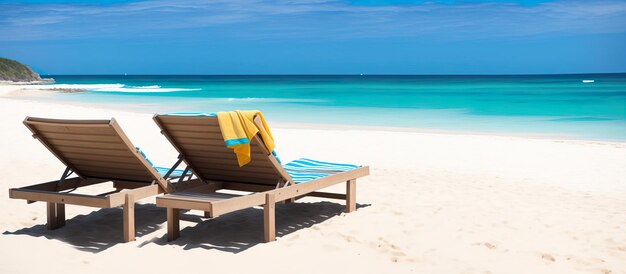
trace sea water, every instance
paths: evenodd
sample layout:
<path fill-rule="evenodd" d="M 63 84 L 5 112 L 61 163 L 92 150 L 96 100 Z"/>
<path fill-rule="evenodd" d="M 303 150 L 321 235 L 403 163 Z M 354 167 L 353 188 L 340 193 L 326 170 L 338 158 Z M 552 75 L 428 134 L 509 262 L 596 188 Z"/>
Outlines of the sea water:
<path fill-rule="evenodd" d="M 129 75 L 85 76 L 51 75 L 59 86 L 85 88 L 88 92 L 55 94 L 51 100 L 104 104 L 130 110 L 152 112 L 214 112 L 238 109 L 260 109 L 269 121 L 286 122 L 407 128 L 411 129 L 530 135 L 566 138 L 626 141 L 626 74 L 577 74 L 572 75 L 513 75 L 491 76 L 469 75 L 316 75 L 306 76 L 284 75 L 259 76 L 177 75 Z"/>

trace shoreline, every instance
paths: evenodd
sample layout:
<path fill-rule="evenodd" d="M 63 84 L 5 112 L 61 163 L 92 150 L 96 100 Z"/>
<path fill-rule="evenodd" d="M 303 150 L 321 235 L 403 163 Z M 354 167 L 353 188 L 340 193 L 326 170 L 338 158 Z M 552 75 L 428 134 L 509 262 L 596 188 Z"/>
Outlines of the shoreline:
<path fill-rule="evenodd" d="M 0 86 L 4 86 L 9 85 L 9 86 L 14 85 L 18 86 L 29 85 L 35 85 L 50 84 L 54 84 L 56 79 L 52 78 L 42 78 L 41 80 L 29 81 L 16 81 L 4 80 L 0 80 Z"/>
<path fill-rule="evenodd" d="M 70 87 L 63 87 L 63 85 L 49 86 L 46 84 L 54 84 L 53 80 L 50 82 L 42 81 L 20 82 L 14 82 L 0 81 L 0 97 L 29 97 L 24 93 L 35 93 L 34 97 L 40 96 L 46 93 L 52 92 L 57 93 L 68 93 L 85 92 L 89 90 L 87 89 L 78 87 L 74 88 Z"/>
<path fill-rule="evenodd" d="M 373 131 L 406 132 L 428 134 L 484 136 L 490 136 L 506 138 L 514 138 L 546 140 L 560 142 L 564 141 L 569 142 L 597 143 L 616 144 L 626 144 L 626 139 L 600 138 L 591 138 L 577 137 L 562 133 L 526 133 L 502 131 L 501 132 L 485 131 L 472 131 L 445 129 L 423 128 L 419 128 L 396 126 L 381 126 L 346 124 L 319 123 L 301 122 L 289 122 L 279 121 L 270 123 L 275 126 L 285 128 L 310 129 L 322 129 Z M 72 91 L 76 89 L 68 88 L 70 89 L 62 88 L 58 90 L 51 88 L 34 89 L 22 88 L 18 85 L 12 86 L 15 88 L 3 88 L 0 84 L 0 98 L 4 98 L 10 100 L 17 100 L 39 102 L 36 98 L 41 98 L 56 93 L 65 93 L 82 92 L 88 90 Z M 82 102 L 69 102 L 51 101 L 46 103 L 62 105 L 81 106 L 88 106 L 94 108 L 105 110 L 122 110 L 135 113 L 154 114 L 154 111 L 143 111 L 140 104 L 135 109 L 129 110 L 122 105 L 103 103 L 98 104 Z M 26 96 L 25 93 L 31 93 Z"/>
<path fill-rule="evenodd" d="M 542 140 L 558 142 L 568 142 L 591 143 L 605 144 L 626 145 L 626 140 L 611 140 L 589 139 L 560 136 L 556 134 L 500 132 L 487 132 L 438 129 L 399 127 L 389 127 L 360 125 L 338 124 L 322 124 L 302 122 L 303 123 L 283 122 L 273 123 L 279 127 L 288 128 L 303 129 L 338 130 L 376 131 L 390 132 L 444 135 L 475 136 L 483 136 L 503 138 L 512 138 L 536 140 Z"/>

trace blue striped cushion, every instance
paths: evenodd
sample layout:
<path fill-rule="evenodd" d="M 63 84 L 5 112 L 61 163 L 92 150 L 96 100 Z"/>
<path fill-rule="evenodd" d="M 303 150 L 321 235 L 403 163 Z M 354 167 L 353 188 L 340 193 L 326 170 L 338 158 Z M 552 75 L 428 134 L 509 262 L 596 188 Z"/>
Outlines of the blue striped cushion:
<path fill-rule="evenodd" d="M 155 166 L 152 167 L 162 176 L 165 176 L 170 169 L 170 168 L 161 167 Z M 177 169 L 173 171 L 168 178 L 173 179 L 181 177 L 184 170 Z M 190 174 L 189 172 L 188 174 Z"/>
<path fill-rule="evenodd" d="M 214 113 L 195 112 L 175 112 L 171 113 L 166 113 L 162 115 L 169 116 L 179 116 L 198 117 L 212 117 L 217 115 Z"/>
<path fill-rule="evenodd" d="M 359 167 L 358 165 L 334 163 L 314 160 L 306 158 L 301 158 L 283 165 L 283 167 L 292 178 L 296 184 L 298 183 L 302 183 L 321 178 L 334 174 L 354 169 Z"/>

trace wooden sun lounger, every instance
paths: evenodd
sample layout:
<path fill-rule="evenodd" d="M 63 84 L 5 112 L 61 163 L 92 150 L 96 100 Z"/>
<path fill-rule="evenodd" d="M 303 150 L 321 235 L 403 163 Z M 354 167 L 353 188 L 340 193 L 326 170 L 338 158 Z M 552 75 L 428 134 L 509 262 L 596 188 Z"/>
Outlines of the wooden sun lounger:
<path fill-rule="evenodd" d="M 369 174 L 369 166 L 360 167 L 296 185 L 287 172 L 273 155 L 266 148 L 258 135 L 251 140 L 251 162 L 243 167 L 239 167 L 235 154 L 225 146 L 218 122 L 216 117 L 204 116 L 183 116 L 155 115 L 154 119 L 166 137 L 178 151 L 181 157 L 196 176 L 208 185 L 157 197 L 157 206 L 167 208 L 168 240 L 175 240 L 179 235 L 179 209 L 185 209 L 205 211 L 205 216 L 212 217 L 239 210 L 261 205 L 264 209 L 264 238 L 266 242 L 275 241 L 275 203 L 283 201 L 291 201 L 300 196 L 314 196 L 346 200 L 346 212 L 356 211 L 356 179 Z M 346 194 L 326 193 L 318 190 L 346 181 Z M 237 195 L 215 192 L 221 189 L 253 192 L 248 195 Z"/>
<path fill-rule="evenodd" d="M 67 167 L 60 180 L 18 188 L 9 189 L 9 198 L 22 199 L 32 202 L 41 201 L 47 203 L 47 229 L 55 229 L 65 225 L 65 204 L 104 208 L 123 206 L 123 235 L 124 243 L 135 239 L 134 214 L 134 203 L 139 200 L 165 192 L 171 192 L 175 187 L 158 173 L 132 144 L 114 119 L 108 120 L 67 120 L 27 117 L 24 122 L 36 138 Z M 112 182 L 115 190 L 97 195 L 88 195 L 71 193 L 76 189 L 106 182 Z M 79 177 L 68 178 L 72 172 Z M 190 187 L 195 182 L 187 182 Z"/>

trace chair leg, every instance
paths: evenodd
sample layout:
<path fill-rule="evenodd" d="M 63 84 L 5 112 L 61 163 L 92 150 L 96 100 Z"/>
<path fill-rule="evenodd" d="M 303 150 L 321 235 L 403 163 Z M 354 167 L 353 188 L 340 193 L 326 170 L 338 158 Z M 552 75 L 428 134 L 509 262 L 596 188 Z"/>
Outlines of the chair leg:
<path fill-rule="evenodd" d="M 167 211 L 167 225 L 168 241 L 173 241 L 179 237 L 180 229 L 179 225 L 180 219 L 180 210 L 176 208 L 169 208 L 168 206 Z"/>
<path fill-rule="evenodd" d="M 57 214 L 56 218 L 57 222 L 57 227 L 61 227 L 65 226 L 65 204 L 56 204 L 56 210 Z"/>
<path fill-rule="evenodd" d="M 123 208 L 123 224 L 124 242 L 129 242 L 135 240 L 135 221 L 134 214 L 135 216 L 134 201 L 134 196 L 131 194 L 126 194 L 125 200 L 125 204 Z"/>
<path fill-rule="evenodd" d="M 63 204 L 57 203 L 47 202 L 47 229 L 49 230 L 53 230 L 61 227 L 65 225 L 65 205 Z"/>
<path fill-rule="evenodd" d="M 49 230 L 53 230 L 59 227 L 58 224 L 57 203 L 47 202 L 47 229 Z"/>
<path fill-rule="evenodd" d="M 264 238 L 265 242 L 275 241 L 276 237 L 275 226 L 275 198 L 274 194 L 269 194 L 269 192 L 266 196 L 266 201 L 264 207 Z"/>
<path fill-rule="evenodd" d="M 351 179 L 346 182 L 346 212 L 348 213 L 352 212 L 356 210 L 356 179 Z"/>

